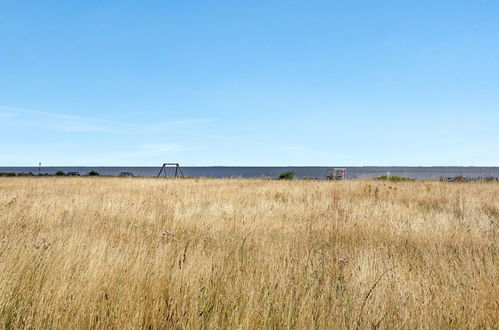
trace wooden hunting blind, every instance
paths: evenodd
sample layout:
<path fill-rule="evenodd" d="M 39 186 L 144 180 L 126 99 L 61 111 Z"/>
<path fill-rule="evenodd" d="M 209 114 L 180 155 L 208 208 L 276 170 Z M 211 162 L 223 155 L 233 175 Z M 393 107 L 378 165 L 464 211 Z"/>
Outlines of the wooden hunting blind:
<path fill-rule="evenodd" d="M 324 177 L 325 180 L 345 180 L 347 170 L 344 168 L 336 168 L 332 169 L 328 169 L 325 174 Z"/>

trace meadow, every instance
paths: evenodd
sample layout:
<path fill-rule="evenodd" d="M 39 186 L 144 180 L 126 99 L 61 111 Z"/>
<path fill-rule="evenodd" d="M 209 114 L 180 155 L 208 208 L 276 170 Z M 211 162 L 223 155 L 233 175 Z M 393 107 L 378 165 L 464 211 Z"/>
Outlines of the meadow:
<path fill-rule="evenodd" d="M 20 177 L 0 179 L 0 328 L 109 329 L 197 329 L 201 328 L 238 329 L 288 328 L 292 329 L 471 328 L 497 329 L 499 325 L 499 183 L 389 182 L 362 180 L 335 182 L 232 179 L 197 179 Z"/>

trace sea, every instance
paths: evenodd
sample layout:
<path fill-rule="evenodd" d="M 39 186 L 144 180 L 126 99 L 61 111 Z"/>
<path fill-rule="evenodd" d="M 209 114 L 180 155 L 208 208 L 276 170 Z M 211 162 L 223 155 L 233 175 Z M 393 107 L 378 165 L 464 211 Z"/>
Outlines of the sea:
<path fill-rule="evenodd" d="M 340 166 L 302 167 L 231 167 L 221 166 L 199 167 L 188 166 L 180 168 L 185 176 L 194 177 L 235 178 L 277 178 L 283 171 L 292 170 L 295 174 L 295 178 L 315 178 L 319 179 L 323 178 L 328 169 L 337 168 L 346 168 L 346 179 L 362 179 L 375 178 L 384 175 L 392 175 L 408 177 L 418 179 L 432 179 L 449 178 L 459 176 L 470 178 L 481 178 L 490 177 L 499 178 L 499 167 L 344 167 Z M 15 173 L 54 174 L 58 171 L 69 172 L 77 172 L 81 175 L 84 175 L 91 171 L 97 171 L 100 175 L 113 176 L 118 176 L 123 172 L 131 172 L 134 176 L 149 177 L 153 177 L 158 176 L 161 167 L 94 167 L 90 166 L 82 167 L 45 167 L 0 167 L 0 173 Z M 168 168 L 168 175 L 174 174 L 175 168 Z"/>

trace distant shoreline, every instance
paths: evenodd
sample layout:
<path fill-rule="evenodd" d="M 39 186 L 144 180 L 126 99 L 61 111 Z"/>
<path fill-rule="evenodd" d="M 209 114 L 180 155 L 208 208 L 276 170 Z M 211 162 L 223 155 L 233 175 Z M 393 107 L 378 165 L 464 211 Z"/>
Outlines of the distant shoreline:
<path fill-rule="evenodd" d="M 442 178 L 452 178 L 459 177 L 472 179 L 485 178 L 499 178 L 499 167 L 459 166 L 415 166 L 411 167 L 397 166 L 359 166 L 355 167 L 333 166 L 280 166 L 257 167 L 245 166 L 182 166 L 183 173 L 188 177 L 237 178 L 277 178 L 282 172 L 292 171 L 296 179 L 320 179 L 324 177 L 328 169 L 339 168 L 346 168 L 346 179 L 371 179 L 383 176 L 390 176 L 405 177 L 420 180 L 438 180 Z M 134 166 L 40 166 L 18 167 L 0 167 L 0 175 L 8 176 L 15 172 L 17 176 L 34 175 L 54 175 L 58 172 L 75 172 L 82 176 L 94 171 L 103 176 L 129 176 L 154 177 L 158 175 L 161 167 L 157 166 L 142 167 Z M 174 169 L 169 167 L 167 175 L 173 175 Z"/>

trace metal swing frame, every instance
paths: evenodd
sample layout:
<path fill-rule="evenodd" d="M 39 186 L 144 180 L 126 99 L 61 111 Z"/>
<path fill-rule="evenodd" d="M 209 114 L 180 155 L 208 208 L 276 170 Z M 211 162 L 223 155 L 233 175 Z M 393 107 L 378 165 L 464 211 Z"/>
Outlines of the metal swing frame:
<path fill-rule="evenodd" d="M 174 175 L 170 176 L 176 178 L 185 178 L 185 177 L 179 164 L 177 163 L 164 163 L 161 168 L 157 176 L 158 177 L 160 177 L 163 172 L 163 175 L 166 179 L 168 176 L 167 171 L 168 167 L 175 167 L 175 170 Z"/>

